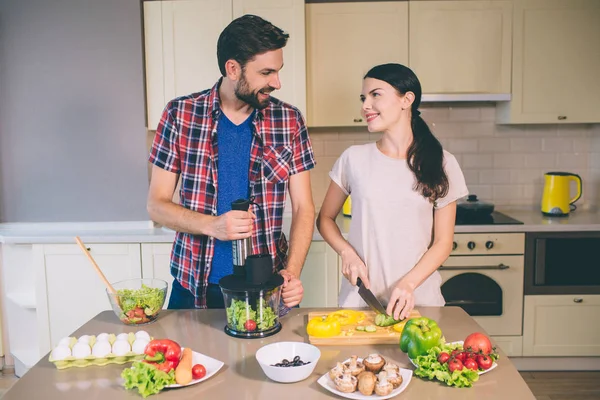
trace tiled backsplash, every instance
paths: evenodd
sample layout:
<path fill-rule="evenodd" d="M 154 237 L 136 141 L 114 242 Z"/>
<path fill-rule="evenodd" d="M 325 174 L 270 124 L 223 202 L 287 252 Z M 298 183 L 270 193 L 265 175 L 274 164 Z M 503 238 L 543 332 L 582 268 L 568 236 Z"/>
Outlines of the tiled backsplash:
<path fill-rule="evenodd" d="M 577 204 L 582 207 L 594 206 L 600 197 L 598 192 L 600 177 L 600 125 L 496 125 L 495 120 L 495 105 L 486 103 L 473 105 L 425 105 L 421 107 L 422 116 L 446 149 L 455 155 L 464 173 L 470 193 L 476 194 L 483 200 L 490 201 L 499 206 L 529 207 L 540 205 L 544 173 L 550 171 L 569 171 L 580 175 L 584 186 L 582 199 Z M 309 130 L 318 164 L 311 176 L 315 207 L 320 208 L 330 181 L 328 173 L 336 160 L 345 149 L 351 145 L 371 142 L 379 138 L 381 134 L 371 134 L 364 128 L 353 127 L 349 128 L 315 128 Z"/>

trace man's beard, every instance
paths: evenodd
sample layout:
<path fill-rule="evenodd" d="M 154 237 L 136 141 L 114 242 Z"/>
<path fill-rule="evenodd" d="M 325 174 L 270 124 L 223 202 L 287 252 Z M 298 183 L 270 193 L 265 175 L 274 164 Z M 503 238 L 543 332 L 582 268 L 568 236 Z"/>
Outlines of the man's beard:
<path fill-rule="evenodd" d="M 243 73 L 237 86 L 234 91 L 237 98 L 243 101 L 252 107 L 256 109 L 263 109 L 267 107 L 271 98 L 267 98 L 263 101 L 260 101 L 258 97 L 258 93 L 268 94 L 276 89 L 269 86 L 263 88 L 254 92 L 252 92 L 247 81 L 244 73 Z"/>

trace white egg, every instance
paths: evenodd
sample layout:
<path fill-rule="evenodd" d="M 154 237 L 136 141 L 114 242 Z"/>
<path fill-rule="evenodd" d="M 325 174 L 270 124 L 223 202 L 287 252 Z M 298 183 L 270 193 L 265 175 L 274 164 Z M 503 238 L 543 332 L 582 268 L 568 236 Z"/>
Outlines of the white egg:
<path fill-rule="evenodd" d="M 97 342 L 102 341 L 108 341 L 109 339 L 109 334 L 106 333 L 102 333 L 96 336 L 96 340 Z"/>
<path fill-rule="evenodd" d="M 128 340 L 129 334 L 127 333 L 119 333 L 121 334 L 117 335 L 116 340 Z"/>
<path fill-rule="evenodd" d="M 148 340 L 146 341 L 150 341 L 150 335 L 145 331 L 141 330 L 135 333 L 135 338 L 138 339 L 143 339 L 141 338 Z"/>
<path fill-rule="evenodd" d="M 70 347 L 71 341 L 71 337 L 64 337 L 59 341 L 58 346 L 63 346 Z"/>
<path fill-rule="evenodd" d="M 137 354 L 143 354 L 146 347 L 149 342 L 150 341 L 143 338 L 138 338 L 140 339 L 135 340 L 132 347 L 132 351 Z"/>
<path fill-rule="evenodd" d="M 71 356 L 71 349 L 67 346 L 63 345 L 59 345 L 52 351 L 51 356 L 53 360 L 62 360 L 70 356 Z"/>
<path fill-rule="evenodd" d="M 112 353 L 113 353 L 118 356 L 122 356 L 131 351 L 131 347 L 128 341 L 124 340 L 116 340 L 112 347 Z"/>
<path fill-rule="evenodd" d="M 89 344 L 90 340 L 90 336 L 88 335 L 83 335 L 78 339 L 78 343 L 82 343 Z"/>
<path fill-rule="evenodd" d="M 92 355 L 102 358 L 109 354 L 111 351 L 111 346 L 109 342 L 107 341 L 97 341 L 94 345 L 92 349 Z"/>
<path fill-rule="evenodd" d="M 89 345 L 85 343 L 78 342 L 73 346 L 72 351 L 72 355 L 76 358 L 83 358 L 90 355 L 91 353 L 91 349 Z"/>

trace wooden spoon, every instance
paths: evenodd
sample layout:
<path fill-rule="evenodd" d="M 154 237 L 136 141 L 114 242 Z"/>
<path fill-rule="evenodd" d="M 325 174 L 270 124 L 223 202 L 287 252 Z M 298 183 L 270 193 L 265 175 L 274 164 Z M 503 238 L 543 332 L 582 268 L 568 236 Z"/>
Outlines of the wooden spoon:
<path fill-rule="evenodd" d="M 109 282 L 97 264 L 79 237 L 77 236 L 75 240 L 81 249 L 87 257 L 92 264 L 97 273 L 100 277 L 106 286 L 109 292 L 114 295 L 118 304 L 118 299 L 117 292 L 114 288 Z"/>

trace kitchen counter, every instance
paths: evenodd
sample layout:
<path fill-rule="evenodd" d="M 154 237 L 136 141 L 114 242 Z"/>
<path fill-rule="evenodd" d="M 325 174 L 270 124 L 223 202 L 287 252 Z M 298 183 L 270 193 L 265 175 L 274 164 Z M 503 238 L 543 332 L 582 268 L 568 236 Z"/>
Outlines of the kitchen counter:
<path fill-rule="evenodd" d="M 173 243 L 175 232 L 166 228 L 156 228 L 150 220 L 140 222 L 90 223 L 80 223 L 0 224 L 0 243 L 14 244 L 55 243 L 74 243 L 74 236 L 80 236 L 84 243 Z M 484 232 L 488 233 L 503 232 L 535 232 L 600 231 L 600 212 L 596 211 L 577 210 L 567 217 L 545 217 L 537 210 L 497 210 L 523 222 L 523 225 L 458 225 L 454 228 L 456 233 Z M 349 234 L 351 218 L 340 215 L 336 221 L 345 238 Z M 283 230 L 289 238 L 289 232 L 291 224 L 291 217 L 283 217 Z M 322 237 L 315 227 L 312 241 L 322 241 Z"/>
<path fill-rule="evenodd" d="M 225 315 L 224 310 L 200 310 L 164 311 L 156 322 L 140 327 L 156 338 L 170 338 L 194 350 L 224 362 L 226 366 L 214 376 L 205 382 L 185 388 L 166 390 L 151 398 L 164 400 L 177 398 L 252 399 L 274 398 L 299 399 L 328 399 L 339 398 L 319 385 L 316 380 L 339 362 L 354 354 L 362 356 L 377 352 L 385 358 L 396 361 L 403 368 L 413 368 L 406 355 L 395 345 L 341 346 L 320 346 L 322 355 L 312 375 L 304 381 L 290 384 L 275 383 L 265 376 L 253 355 L 259 348 L 270 343 L 282 341 L 294 341 L 307 342 L 305 327 L 308 312 L 315 309 L 295 309 L 281 320 L 283 328 L 281 332 L 269 338 L 248 340 L 231 338 L 224 333 Z M 4 394 L 3 400 L 44 399 L 66 399 L 97 398 L 117 400 L 122 399 L 141 399 L 137 392 L 125 390 L 120 383 L 120 374 L 125 366 L 115 365 L 57 370 L 48 360 L 47 355 Z M 535 400 L 534 396 L 509 359 L 502 352 L 496 370 L 481 376 L 472 388 L 457 389 L 413 376 L 409 386 L 399 397 L 403 399 L 503 399 Z M 448 341 L 462 340 L 470 333 L 483 329 L 459 307 L 419 307 L 420 314 L 437 320 Z M 75 332 L 73 336 L 98 334 L 102 332 L 119 333 L 139 330 L 120 323 L 111 310 L 99 314 Z"/>

